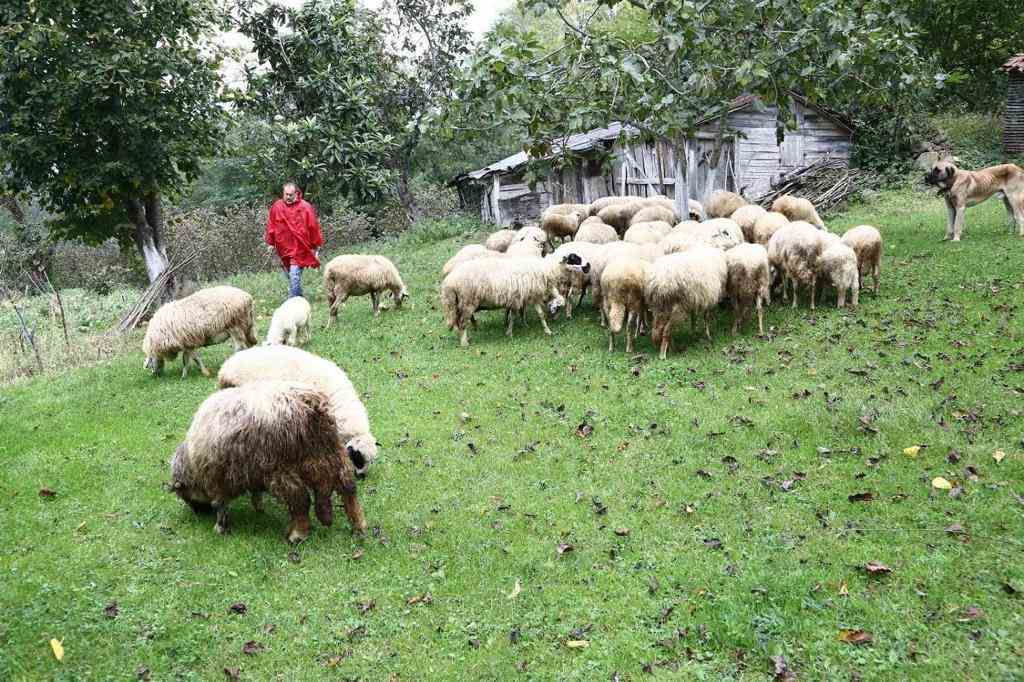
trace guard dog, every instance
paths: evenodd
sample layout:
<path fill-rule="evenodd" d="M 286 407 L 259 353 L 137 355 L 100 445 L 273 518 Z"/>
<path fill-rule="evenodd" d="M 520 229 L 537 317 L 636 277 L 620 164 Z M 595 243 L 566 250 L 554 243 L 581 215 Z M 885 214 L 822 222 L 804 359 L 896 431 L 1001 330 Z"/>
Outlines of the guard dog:
<path fill-rule="evenodd" d="M 947 231 L 944 240 L 960 241 L 963 229 L 965 209 L 981 203 L 997 193 L 1002 197 L 1010 219 L 1015 224 L 1018 235 L 1024 236 L 1024 169 L 1014 164 L 997 165 L 976 171 L 959 170 L 951 161 L 942 160 L 935 163 L 925 177 L 925 182 L 939 188 L 938 195 L 945 197 L 948 213 Z"/>

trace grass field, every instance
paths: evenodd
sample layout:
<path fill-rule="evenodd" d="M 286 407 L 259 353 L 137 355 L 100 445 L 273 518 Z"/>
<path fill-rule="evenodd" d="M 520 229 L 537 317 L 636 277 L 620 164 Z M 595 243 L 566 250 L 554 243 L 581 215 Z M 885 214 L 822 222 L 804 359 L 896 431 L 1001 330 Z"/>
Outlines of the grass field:
<path fill-rule="evenodd" d="M 728 334 L 731 318 L 722 312 L 712 343 L 680 330 L 675 353 L 662 363 L 644 338 L 636 355 L 610 354 L 589 305 L 572 321 L 558 320 L 549 339 L 534 318 L 506 340 L 500 313 L 484 313 L 468 350 L 443 326 L 436 296 L 439 266 L 465 239 L 409 238 L 379 247 L 396 261 L 413 293 L 413 308 L 371 319 L 368 298 L 351 299 L 334 331 L 316 333 L 308 348 L 342 365 L 363 393 L 383 454 L 359 491 L 372 532 L 357 541 L 342 520 L 293 550 L 283 539 L 287 514 L 273 502 L 262 515 L 241 499 L 233 507 L 233 534 L 217 537 L 210 517 L 197 517 L 164 489 L 170 455 L 215 381 L 200 376 L 151 378 L 138 351 L 98 365 L 0 388 L 0 546 L 0 676 L 4 679 L 226 679 L 430 679 L 787 679 L 935 680 L 1021 679 L 1024 662 L 1024 240 L 1009 235 L 1001 202 L 969 210 L 964 243 L 940 243 L 945 209 L 933 195 L 900 193 L 829 221 L 834 232 L 865 221 L 879 226 L 886 240 L 881 295 L 862 294 L 858 311 L 769 309 L 770 338 Z M 261 335 L 286 286 L 276 273 L 232 280 L 258 298 Z M 325 320 L 324 296 L 310 275 L 317 326 Z M 204 350 L 206 364 L 218 368 L 229 347 Z M 50 638 L 62 641 L 63 661 L 51 653 Z M 953 491 L 932 487 L 937 476 L 954 483 Z M 872 560 L 892 570 L 869 575 Z"/>

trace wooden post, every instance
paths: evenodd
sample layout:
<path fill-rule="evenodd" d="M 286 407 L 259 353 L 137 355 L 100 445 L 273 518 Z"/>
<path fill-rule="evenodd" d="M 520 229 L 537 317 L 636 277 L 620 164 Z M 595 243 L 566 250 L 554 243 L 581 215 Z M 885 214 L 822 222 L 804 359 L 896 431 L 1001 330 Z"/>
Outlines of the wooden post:
<path fill-rule="evenodd" d="M 678 137 L 674 144 L 674 155 L 675 159 L 674 168 L 675 177 L 674 182 L 674 201 L 677 214 L 684 221 L 689 219 L 689 191 L 687 173 L 688 146 L 686 137 Z"/>
<path fill-rule="evenodd" d="M 500 183 L 499 174 L 495 173 L 493 176 L 493 188 L 491 197 L 492 209 L 492 218 L 497 225 L 501 226 L 502 224 L 500 209 Z"/>
<path fill-rule="evenodd" d="M 658 168 L 658 173 L 660 192 L 662 196 L 666 196 L 666 188 L 664 178 L 663 160 L 661 150 L 661 140 L 655 140 L 655 158 Z"/>
<path fill-rule="evenodd" d="M 620 196 L 626 196 L 627 179 L 628 169 L 628 164 L 624 154 L 620 154 L 621 168 Z"/>

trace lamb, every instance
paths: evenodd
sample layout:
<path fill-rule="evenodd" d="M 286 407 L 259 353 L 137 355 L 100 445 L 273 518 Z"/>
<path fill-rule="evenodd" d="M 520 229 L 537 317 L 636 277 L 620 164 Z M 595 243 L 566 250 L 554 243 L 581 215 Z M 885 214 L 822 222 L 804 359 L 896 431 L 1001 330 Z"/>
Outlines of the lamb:
<path fill-rule="evenodd" d="M 669 226 L 674 225 L 678 222 L 678 217 L 674 209 L 664 206 L 666 205 L 656 204 L 643 207 L 633 215 L 630 219 L 629 225 L 631 226 L 639 223 L 661 221 L 667 223 Z"/>
<path fill-rule="evenodd" d="M 842 241 L 853 249 L 856 255 L 858 264 L 858 279 L 870 272 L 874 281 L 873 292 L 877 295 L 879 287 L 881 256 L 882 256 L 882 239 L 879 231 L 871 225 L 861 225 L 850 229 L 842 237 Z M 864 286 L 861 281 L 860 286 Z"/>
<path fill-rule="evenodd" d="M 857 257 L 853 249 L 839 240 L 823 249 L 817 261 L 818 274 L 829 281 L 837 289 L 837 307 L 844 307 L 847 289 L 851 292 L 851 307 L 856 308 L 858 304 L 859 292 L 859 277 Z"/>
<path fill-rule="evenodd" d="M 626 353 L 632 353 L 633 344 L 646 313 L 646 305 L 644 299 L 644 288 L 651 266 L 649 262 L 641 258 L 629 257 L 620 257 L 611 261 L 604 270 L 601 276 L 603 315 L 608 321 L 607 331 L 609 342 L 609 352 L 614 351 L 614 337 L 625 328 L 626 338 Z"/>
<path fill-rule="evenodd" d="M 671 338 L 673 324 L 683 315 L 703 315 L 705 324 L 705 334 L 710 339 L 710 314 L 725 295 L 728 277 L 728 267 L 725 256 L 721 251 L 713 247 L 701 246 L 686 251 L 665 256 L 655 261 L 651 267 L 644 289 L 644 297 L 654 316 L 651 334 L 651 341 L 660 348 L 660 358 L 665 360 Z"/>
<path fill-rule="evenodd" d="M 748 202 L 739 195 L 735 193 L 723 190 L 716 190 L 711 195 L 708 201 L 706 213 L 709 218 L 727 218 Z"/>
<path fill-rule="evenodd" d="M 620 240 L 619 236 L 613 227 L 607 225 L 596 216 L 592 216 L 584 221 L 581 225 L 574 238 L 575 242 L 588 242 L 597 244 L 601 244 Z"/>
<path fill-rule="evenodd" d="M 636 200 L 636 197 L 628 196 L 608 196 L 593 201 L 589 206 L 589 215 L 593 217 L 598 215 L 601 210 L 609 206 L 630 203 Z"/>
<path fill-rule="evenodd" d="M 217 286 L 200 290 L 181 299 L 164 304 L 154 314 L 148 325 L 142 346 L 145 355 L 144 368 L 152 371 L 155 377 L 160 375 L 166 361 L 175 359 L 182 352 L 182 379 L 187 375 L 190 364 L 194 362 L 205 376 L 211 375 L 195 352 L 199 348 L 219 343 L 231 338 L 236 351 L 259 343 L 254 331 L 253 299 L 246 291 L 230 286 Z"/>
<path fill-rule="evenodd" d="M 760 206 L 755 204 L 749 204 L 739 208 L 729 217 L 740 226 L 745 238 L 749 242 L 754 242 L 754 227 L 758 219 L 767 214 L 766 210 Z"/>
<path fill-rule="evenodd" d="M 300 335 L 305 335 L 305 341 L 309 342 L 309 325 L 311 310 L 309 302 L 301 296 L 293 296 L 276 309 L 272 317 L 266 340 L 264 345 L 300 345 Z"/>
<path fill-rule="evenodd" d="M 511 336 L 515 314 L 532 305 L 537 312 L 546 334 L 551 335 L 551 330 L 547 325 L 542 303 L 547 302 L 552 315 L 565 303 L 560 291 L 572 271 L 588 272 L 591 266 L 579 256 L 574 254 L 560 258 L 495 258 L 470 261 L 457 266 L 442 282 L 441 297 L 448 329 L 461 331 L 461 346 L 469 346 L 468 325 L 474 324 L 473 315 L 479 309 L 506 309 L 507 334 Z"/>
<path fill-rule="evenodd" d="M 367 412 L 356 390 L 347 376 L 335 363 L 298 348 L 286 346 L 256 347 L 237 353 L 226 361 L 218 374 L 219 388 L 237 387 L 261 381 L 280 380 L 292 380 L 308 384 L 327 395 L 339 437 L 358 477 L 364 476 L 378 455 L 378 443 L 371 431 Z"/>
<path fill-rule="evenodd" d="M 779 229 L 772 237 L 768 245 L 769 260 L 772 266 L 784 273 L 783 284 L 783 301 L 786 297 L 787 282 L 793 282 L 793 308 L 797 308 L 797 284 L 809 285 L 811 292 L 811 309 L 815 309 L 817 262 L 823 243 L 820 233 L 813 225 L 803 221 L 795 221 Z"/>
<path fill-rule="evenodd" d="M 751 242 L 767 246 L 772 235 L 779 229 L 789 223 L 789 219 L 783 214 L 775 212 L 767 212 L 756 221 L 752 230 L 752 235 Z"/>
<path fill-rule="evenodd" d="M 770 304 L 770 268 L 767 251 L 764 247 L 758 244 L 740 244 L 726 251 L 725 255 L 728 268 L 727 293 L 733 305 L 734 311 L 733 335 L 737 334 L 740 327 L 749 313 L 752 304 L 756 307 L 759 333 L 764 336 L 763 310 L 762 304 Z"/>
<path fill-rule="evenodd" d="M 635 223 L 628 228 L 623 236 L 623 241 L 637 244 L 652 243 L 658 243 L 672 227 L 661 221 L 656 222 L 649 222 Z M 663 226 L 668 229 L 662 230 L 660 226 Z"/>
<path fill-rule="evenodd" d="M 599 211 L 597 215 L 602 221 L 616 229 L 619 234 L 623 234 L 629 226 L 631 219 L 636 213 L 644 208 L 642 204 L 635 201 L 629 203 L 615 204 L 606 207 Z"/>
<path fill-rule="evenodd" d="M 580 224 L 586 216 L 585 212 L 575 211 L 567 214 L 553 212 L 544 214 L 541 220 L 541 228 L 544 232 L 546 236 L 546 240 L 549 244 L 553 243 L 554 238 L 559 238 L 564 242 L 566 238 L 570 238 L 574 237 L 579 228 Z"/>
<path fill-rule="evenodd" d="M 324 274 L 324 286 L 330 308 L 330 314 L 327 327 L 333 326 L 336 321 L 338 312 L 349 296 L 370 295 L 374 317 L 378 317 L 380 313 L 379 294 L 384 291 L 390 291 L 395 304 L 395 309 L 401 309 L 402 302 L 409 295 L 397 269 L 389 259 L 380 255 L 347 254 L 335 257 L 326 266 Z"/>
<path fill-rule="evenodd" d="M 517 231 L 509 229 L 503 229 L 490 234 L 483 245 L 489 250 L 500 252 L 505 252 L 508 248 L 510 244 L 514 241 Z"/>
<path fill-rule="evenodd" d="M 560 288 L 560 292 L 565 299 L 565 319 L 571 319 L 573 310 L 573 296 L 578 293 L 577 306 L 581 305 L 584 295 L 590 284 L 590 273 L 579 270 L 570 270 L 567 279 Z M 556 258 L 561 258 L 574 254 L 590 264 L 601 249 L 601 245 L 587 242 L 573 241 L 561 245 L 551 255 Z"/>
<path fill-rule="evenodd" d="M 825 227 L 814 206 L 809 200 L 792 196 L 787 194 L 778 198 L 773 202 L 772 211 L 784 214 L 791 221 L 805 221 L 821 229 Z"/>
<path fill-rule="evenodd" d="M 294 543 L 304 541 L 310 534 L 309 491 L 313 491 L 315 515 L 323 525 L 330 526 L 333 520 L 332 495 L 336 491 L 341 493 L 352 531 L 358 534 L 365 532 L 366 523 L 358 500 L 352 465 L 343 454 L 326 394 L 310 386 L 293 382 L 265 381 L 238 388 L 220 390 L 208 397 L 197 410 L 184 441 L 177 448 L 171 460 L 171 490 L 197 513 L 216 511 L 215 530 L 221 535 L 229 532 L 228 506 L 235 498 L 247 492 L 252 493 L 254 506 L 261 510 L 260 494 L 267 490 L 287 507 L 291 518 L 287 534 L 288 541 Z"/>

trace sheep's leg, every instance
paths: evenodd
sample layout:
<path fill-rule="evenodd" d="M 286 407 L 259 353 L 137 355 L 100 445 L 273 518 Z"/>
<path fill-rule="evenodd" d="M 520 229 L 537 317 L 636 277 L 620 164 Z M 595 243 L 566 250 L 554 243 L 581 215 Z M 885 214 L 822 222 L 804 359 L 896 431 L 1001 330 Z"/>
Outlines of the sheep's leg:
<path fill-rule="evenodd" d="M 565 319 L 572 319 L 573 304 L 572 302 L 573 288 L 571 285 L 565 297 Z"/>
<path fill-rule="evenodd" d="M 373 314 L 374 318 L 379 317 L 380 312 L 379 299 L 379 292 L 371 292 L 370 294 Z"/>
<path fill-rule="evenodd" d="M 845 301 L 846 287 L 840 285 L 837 289 L 837 308 L 843 308 L 845 305 Z"/>
<path fill-rule="evenodd" d="M 505 312 L 506 332 L 507 336 L 511 337 L 514 325 L 515 315 L 515 311 L 507 308 Z"/>
<path fill-rule="evenodd" d="M 392 296 L 395 306 L 395 310 L 401 310 L 402 302 L 401 289 L 391 289 Z"/>
<path fill-rule="evenodd" d="M 548 326 L 546 320 L 545 314 L 543 308 L 542 304 L 535 304 L 535 309 L 537 312 L 546 335 L 552 335 L 552 332 Z M 523 310 L 525 314 L 525 306 Z"/>
<path fill-rule="evenodd" d="M 263 495 L 263 491 L 253 491 L 251 494 L 251 502 L 254 510 L 262 513 L 264 510 Z"/>
<path fill-rule="evenodd" d="M 581 307 L 583 302 L 584 297 L 586 292 L 587 286 L 585 283 L 581 288 L 576 307 Z"/>
<path fill-rule="evenodd" d="M 810 284 L 811 291 L 810 300 L 810 309 L 815 310 L 816 283 L 817 283 L 816 278 L 813 278 Z"/>
<path fill-rule="evenodd" d="M 798 296 L 797 281 L 794 279 L 792 279 L 792 295 L 793 299 L 792 304 L 792 309 L 796 309 L 798 305 Z"/>
<path fill-rule="evenodd" d="M 326 527 L 330 527 L 333 522 L 332 494 L 333 492 L 332 486 L 328 485 L 314 492 L 314 511 L 316 516 L 320 523 Z"/>
<path fill-rule="evenodd" d="M 188 351 L 182 351 L 182 368 L 181 377 L 182 379 L 186 378 L 188 371 L 189 366 L 191 359 L 191 353 Z"/>
<path fill-rule="evenodd" d="M 879 290 L 880 272 L 880 263 L 876 262 L 873 268 L 873 275 L 874 285 L 873 290 L 875 295 L 877 296 Z M 1024 229 L 1024 219 L 1022 219 L 1022 229 Z M 1021 234 L 1024 236 L 1024 233 Z"/>
<path fill-rule="evenodd" d="M 614 352 L 614 334 L 609 325 L 606 331 L 608 338 L 608 352 Z M 628 328 L 627 330 L 627 339 L 628 337 Z"/>
<path fill-rule="evenodd" d="M 342 309 L 344 304 L 347 299 L 347 294 L 335 296 L 334 301 L 330 304 L 329 317 L 328 321 L 325 325 L 325 329 L 333 326 L 336 322 L 339 311 Z"/>
<path fill-rule="evenodd" d="M 734 321 L 732 331 L 733 336 L 737 335 L 741 321 L 742 310 L 738 298 L 734 298 L 733 301 Z"/>
<path fill-rule="evenodd" d="M 635 312 L 631 311 L 628 314 L 625 328 L 626 344 L 626 353 L 633 353 L 633 343 L 635 336 L 634 331 L 635 327 L 634 322 L 637 316 Z"/>
<path fill-rule="evenodd" d="M 711 340 L 710 328 L 711 310 L 707 310 L 704 314 L 704 321 L 705 333 L 707 340 Z"/>
<path fill-rule="evenodd" d="M 197 364 L 200 370 L 204 376 L 209 377 L 211 376 L 211 372 L 203 365 L 201 358 L 197 353 L 192 353 L 191 355 L 193 362 Z"/>
<path fill-rule="evenodd" d="M 666 359 L 672 331 L 671 322 L 665 324 L 662 333 L 660 348 L 660 359 L 664 360 Z"/>
<path fill-rule="evenodd" d="M 354 483 L 350 488 L 347 485 L 342 487 L 341 492 L 346 515 L 349 521 L 353 534 L 358 535 L 364 535 L 366 528 L 366 523 L 361 505 L 358 500 Z"/>
<path fill-rule="evenodd" d="M 216 512 L 215 530 L 218 534 L 223 535 L 230 533 L 230 528 L 228 512 L 228 503 L 214 502 L 212 504 Z"/>

